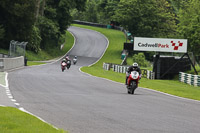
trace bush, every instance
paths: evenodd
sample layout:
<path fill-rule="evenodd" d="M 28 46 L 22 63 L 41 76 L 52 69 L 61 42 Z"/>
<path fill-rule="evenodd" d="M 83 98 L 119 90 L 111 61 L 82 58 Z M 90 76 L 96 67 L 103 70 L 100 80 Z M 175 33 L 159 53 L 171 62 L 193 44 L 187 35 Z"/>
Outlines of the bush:
<path fill-rule="evenodd" d="M 31 34 L 31 36 L 29 44 L 26 46 L 28 46 L 28 50 L 31 50 L 35 52 L 36 53 L 38 53 L 40 50 L 40 44 L 42 39 L 40 35 L 40 31 L 38 27 L 34 26 L 33 26 Z"/>
<path fill-rule="evenodd" d="M 145 57 L 144 53 L 137 53 L 139 54 L 134 54 L 133 57 L 133 62 L 137 62 L 139 66 L 146 67 L 148 67 L 150 63 L 145 59 Z"/>

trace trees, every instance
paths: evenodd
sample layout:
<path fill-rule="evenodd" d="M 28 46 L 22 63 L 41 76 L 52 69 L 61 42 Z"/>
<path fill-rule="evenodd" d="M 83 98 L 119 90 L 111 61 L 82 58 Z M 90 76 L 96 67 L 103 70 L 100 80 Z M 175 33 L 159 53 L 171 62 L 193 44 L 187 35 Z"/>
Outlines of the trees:
<path fill-rule="evenodd" d="M 119 22 L 123 27 L 131 32 L 133 36 L 156 37 L 184 38 L 189 40 L 189 50 L 193 51 L 197 54 L 200 53 L 199 48 L 200 43 L 199 39 L 200 27 L 199 22 L 200 10 L 199 12 L 200 2 L 197 0 L 124 0 L 69 0 L 15 0 L 16 1 L 8 0 L 0 1 L 0 48 L 8 48 L 10 40 L 29 41 L 27 48 L 36 52 L 42 48 L 57 47 L 58 45 L 58 41 L 73 20 L 72 15 L 77 19 L 87 21 L 99 23 L 108 24 L 113 20 Z"/>
<path fill-rule="evenodd" d="M 196 55 L 200 55 L 199 52 L 200 54 L 200 9 L 199 11 L 200 5 L 200 1 L 198 0 L 193 0 L 189 2 L 185 5 L 183 9 L 182 7 L 179 12 L 178 18 L 179 22 L 178 26 L 178 30 L 177 30 L 179 34 L 180 34 L 182 38 L 184 38 L 188 39 L 189 45 L 189 51 L 195 52 L 193 53 Z"/>
<path fill-rule="evenodd" d="M 85 21 L 98 23 L 105 24 L 109 24 L 112 19 L 112 17 L 115 13 L 115 11 L 120 0 L 100 0 L 102 1 L 94 0 L 88 0 L 86 3 L 86 7 L 84 11 L 83 12 L 79 12 L 75 10 L 72 11 L 73 17 L 74 19 L 79 20 Z"/>
<path fill-rule="evenodd" d="M 86 5 L 84 10 L 79 11 L 76 9 L 75 9 L 71 12 L 73 17 L 73 19 L 78 20 L 92 22 L 99 23 L 98 12 L 97 8 L 98 2 L 94 0 L 87 0 Z"/>
<path fill-rule="evenodd" d="M 141 0 L 131 0 L 133 1 L 125 0 L 121 0 L 119 4 L 114 17 L 117 21 L 121 23 L 123 27 L 130 31 L 134 36 L 156 37 L 165 37 L 169 36 L 174 33 L 176 28 L 174 15 L 171 11 L 169 3 L 165 0 L 147 0 L 149 1 Z"/>
<path fill-rule="evenodd" d="M 29 41 L 31 32 L 32 32 L 32 27 L 35 21 L 34 13 L 35 9 L 35 0 L 28 0 L 30 1 L 23 0 L 19 0 L 11 1 L 13 0 L 8 0 L 6 1 L 1 1 L 0 4 L 0 25 L 4 25 L 2 27 L 5 31 L 5 35 L 3 39 L 0 43 L 0 46 L 4 48 L 8 48 L 9 46 L 9 42 L 12 40 L 25 41 Z"/>
<path fill-rule="evenodd" d="M 3 26 L 1 24 L 0 26 L 0 40 L 4 37 L 5 31 Z"/>
<path fill-rule="evenodd" d="M 67 28 L 72 21 L 72 16 L 71 18 L 70 10 L 75 8 L 78 10 L 84 9 L 84 4 L 86 0 L 33 0 L 26 1 L 28 0 L 14 0 L 16 1 L 9 0 L 4 1 L 0 1 L 0 39 L 3 41 L 0 41 L 0 48 L 9 48 L 9 42 L 12 40 L 25 41 L 29 41 L 27 48 L 33 51 L 38 52 L 41 48 L 45 48 L 57 46 L 58 41 L 61 35 L 64 34 Z"/>
<path fill-rule="evenodd" d="M 113 18 L 112 18 L 115 14 L 116 9 L 117 11 L 118 4 L 120 0 L 102 0 L 99 4 L 98 6 L 99 16 L 100 17 L 99 20 L 101 23 L 109 24 L 112 19 L 113 21 Z"/>
<path fill-rule="evenodd" d="M 72 21 L 72 17 L 69 11 L 75 8 L 78 10 L 82 10 L 84 8 L 84 4 L 86 0 L 79 0 L 81 1 L 75 0 L 51 0 L 45 1 L 43 0 L 41 4 L 42 4 L 41 8 L 41 12 L 39 16 L 39 18 L 37 22 L 37 26 L 39 27 L 42 40 L 40 46 L 42 48 L 56 47 L 60 45 L 58 45 L 59 38 L 60 40 L 61 35 L 65 34 L 66 29 L 68 28 Z M 45 4 L 45 9 L 44 7 Z"/>

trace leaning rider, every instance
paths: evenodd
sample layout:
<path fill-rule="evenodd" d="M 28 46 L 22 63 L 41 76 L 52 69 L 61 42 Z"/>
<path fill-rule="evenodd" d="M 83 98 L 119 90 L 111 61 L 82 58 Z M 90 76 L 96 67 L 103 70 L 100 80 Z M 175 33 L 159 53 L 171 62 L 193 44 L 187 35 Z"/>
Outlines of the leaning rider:
<path fill-rule="evenodd" d="M 64 59 L 61 61 L 61 65 L 63 62 L 66 63 L 66 59 Z"/>
<path fill-rule="evenodd" d="M 129 84 L 127 82 L 129 76 L 132 71 L 137 71 L 139 74 L 140 80 L 141 78 L 141 70 L 136 62 L 134 63 L 133 64 L 133 65 L 129 67 L 126 73 L 126 79 L 125 83 L 126 81 L 125 85 Z"/>
<path fill-rule="evenodd" d="M 66 55 L 66 61 L 70 60 L 69 57 L 69 55 Z"/>

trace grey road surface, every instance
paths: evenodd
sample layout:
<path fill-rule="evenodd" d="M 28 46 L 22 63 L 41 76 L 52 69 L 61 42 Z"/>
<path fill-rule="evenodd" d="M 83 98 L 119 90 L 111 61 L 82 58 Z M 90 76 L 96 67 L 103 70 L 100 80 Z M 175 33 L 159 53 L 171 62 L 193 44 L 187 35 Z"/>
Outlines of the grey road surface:
<path fill-rule="evenodd" d="M 80 66 L 84 66 L 94 63 L 103 53 L 107 45 L 107 41 L 105 37 L 96 32 L 73 27 L 69 29 L 76 37 L 76 45 L 69 54 L 71 58 L 75 55 L 78 55 L 78 61 L 77 65 L 72 65 L 70 69 L 62 73 L 60 67 L 60 61 L 52 64 L 27 68 L 15 71 L 9 73 L 9 87 L 14 97 L 20 105 L 22 107 L 32 113 L 40 117 L 59 128 L 63 128 L 71 133 L 164 133 L 200 133 L 200 102 L 182 99 L 169 96 L 156 92 L 140 88 L 136 90 L 135 95 L 131 95 L 127 94 L 125 86 L 121 84 L 88 75 L 79 71 Z"/>

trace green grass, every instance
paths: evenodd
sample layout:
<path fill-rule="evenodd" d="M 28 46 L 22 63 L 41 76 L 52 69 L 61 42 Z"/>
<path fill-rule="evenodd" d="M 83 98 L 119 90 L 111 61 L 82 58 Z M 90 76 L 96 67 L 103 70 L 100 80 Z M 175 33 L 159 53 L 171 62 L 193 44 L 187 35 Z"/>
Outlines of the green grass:
<path fill-rule="evenodd" d="M 122 60 L 121 59 L 121 53 L 123 49 L 123 45 L 126 40 L 125 37 L 124 33 L 120 31 L 112 29 L 108 29 L 95 27 L 80 25 L 74 24 L 74 26 L 80 27 L 82 28 L 91 29 L 99 32 L 103 34 L 108 38 L 110 46 L 109 44 L 109 46 L 102 59 L 96 64 L 93 66 L 98 66 L 102 68 L 102 65 L 104 61 L 107 62 L 112 63 L 121 64 Z"/>
<path fill-rule="evenodd" d="M 144 78 L 143 77 L 140 81 L 139 87 L 147 88 L 163 92 L 174 95 L 187 98 L 196 100 L 200 100 L 200 87 L 195 87 L 178 81 L 172 80 L 151 80 Z M 93 66 L 91 67 L 85 67 L 81 68 L 81 70 L 90 74 L 100 77 L 109 79 L 114 81 L 119 82 L 124 84 L 125 82 L 125 74 L 121 73 L 117 73 L 112 71 L 107 71 L 103 69 L 95 69 L 97 67 Z M 94 69 L 90 69 L 93 68 L 95 68 Z M 125 89 L 125 86 L 124 87 Z"/>
<path fill-rule="evenodd" d="M 121 57 L 121 52 L 123 48 L 123 44 L 125 41 L 125 37 L 123 33 L 119 31 L 114 30 L 87 26 L 77 25 L 73 25 L 75 26 L 83 28 L 95 30 L 103 34 L 107 37 L 110 42 L 109 41 L 109 46 L 102 59 L 97 63 L 92 66 L 88 67 L 82 67 L 81 69 L 82 71 L 90 74 L 96 76 L 109 79 L 118 82 L 125 83 L 125 74 L 113 72 L 112 70 L 110 71 L 106 71 L 102 69 L 103 62 L 113 63 L 120 64 L 121 62 L 120 55 Z M 200 87 L 196 87 L 188 85 L 189 84 L 182 83 L 177 80 L 151 80 L 144 78 L 141 79 L 139 86 L 142 87 L 147 88 L 159 91 L 178 96 L 197 100 L 200 100 Z M 152 69 L 150 66 L 148 69 Z M 130 59 L 129 62 L 131 62 Z"/>
<path fill-rule="evenodd" d="M 186 72 L 192 74 L 196 75 L 195 71 L 193 67 L 192 66 L 190 71 L 188 71 Z M 198 65 L 196 65 L 195 68 L 198 73 L 199 76 L 200 74 L 200 66 Z"/>
<path fill-rule="evenodd" d="M 180 81 L 170 80 L 150 80 L 143 78 L 141 81 L 141 87 L 148 88 L 163 92 L 174 95 L 187 98 L 196 100 L 200 100 L 200 87 L 195 87 L 184 83 L 178 82 Z"/>
<path fill-rule="evenodd" d="M 38 65 L 47 64 L 43 62 L 39 62 L 35 61 L 37 62 L 33 61 L 28 61 L 27 64 L 27 66 L 31 66 Z"/>
<path fill-rule="evenodd" d="M 43 122 L 35 117 L 21 111 L 15 108 L 7 107 L 0 107 L 0 132 L 7 133 L 15 132 L 18 133 L 63 133 L 67 131 L 65 131 L 60 129 L 58 130 L 54 128 L 50 125 Z M 72 35 L 68 32 L 67 31 L 66 36 L 67 39 L 64 46 L 62 50 L 58 49 L 53 49 L 45 51 L 41 51 L 37 54 L 33 52 L 29 51 L 26 51 L 26 55 L 28 59 L 27 65 L 31 66 L 32 65 L 36 65 L 45 64 L 41 62 L 34 62 L 32 61 L 37 61 L 48 60 L 60 57 L 67 53 L 74 43 L 74 39 Z M 5 73 L 0 73 L 0 84 L 6 85 L 5 84 L 5 79 L 4 81 Z M 0 53 L 8 54 L 8 50 L 6 50 L 0 49 Z"/>
<path fill-rule="evenodd" d="M 5 72 L 0 72 L 0 84 L 5 86 L 6 85 L 5 78 Z"/>
<path fill-rule="evenodd" d="M 55 58 L 60 57 L 67 53 L 70 50 L 74 43 L 74 39 L 72 35 L 68 32 L 66 32 L 66 38 L 67 38 L 65 42 L 64 46 L 62 50 L 59 49 L 61 48 L 57 48 L 49 49 L 44 51 L 44 50 L 39 51 L 37 54 L 31 51 L 26 51 L 26 56 L 29 62 L 30 61 L 40 61 L 49 60 Z"/>
<path fill-rule="evenodd" d="M 26 57 L 28 60 L 29 61 L 42 61 L 49 60 L 60 57 L 67 53 L 70 50 L 74 43 L 74 37 L 67 31 L 65 36 L 66 40 L 64 44 L 64 46 L 62 50 L 59 49 L 61 48 L 50 48 L 46 50 L 42 50 L 37 53 L 35 53 L 31 51 L 26 50 Z M 0 53 L 8 54 L 8 50 L 0 49 Z"/>
<path fill-rule="evenodd" d="M 0 49 L 0 53 L 4 54 L 8 54 L 8 50 L 2 49 Z"/>
<path fill-rule="evenodd" d="M 37 118 L 29 114 L 23 112 L 15 108 L 9 107 L 0 107 L 0 132 L 7 133 L 12 133 L 10 132 L 19 133 L 63 133 L 67 132 L 61 129 L 58 130 L 54 128 L 50 125 L 46 123 L 43 122 Z"/>

